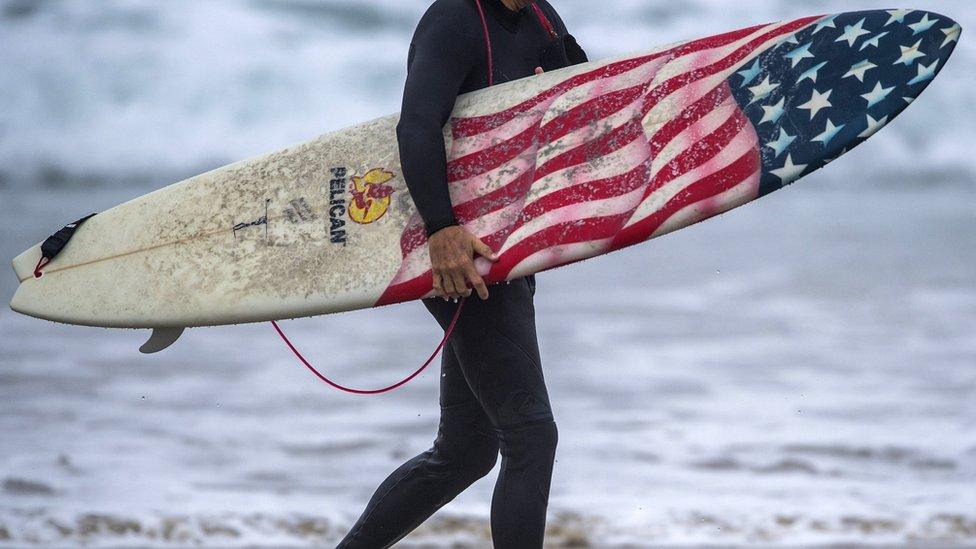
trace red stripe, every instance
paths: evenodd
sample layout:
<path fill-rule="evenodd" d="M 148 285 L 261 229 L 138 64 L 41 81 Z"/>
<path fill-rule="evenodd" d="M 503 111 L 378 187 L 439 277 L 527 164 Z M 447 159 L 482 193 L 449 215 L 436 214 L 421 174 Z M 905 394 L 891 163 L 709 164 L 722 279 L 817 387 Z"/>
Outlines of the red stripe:
<path fill-rule="evenodd" d="M 613 152 L 618 149 L 629 144 L 645 133 L 640 116 L 636 117 L 625 124 L 613 129 L 594 140 L 587 142 L 554 157 L 537 168 L 535 178 L 540 179 L 563 169 L 591 161 Z"/>
<path fill-rule="evenodd" d="M 639 222 L 624 228 L 614 238 L 611 248 L 615 250 L 645 241 L 669 218 L 676 212 L 686 206 L 719 194 L 734 187 L 755 173 L 761 167 L 758 148 L 746 152 L 732 164 L 682 189 L 663 207 Z"/>
<path fill-rule="evenodd" d="M 692 83 L 726 70 L 740 61 L 758 47 L 775 37 L 791 33 L 805 26 L 810 22 L 819 18 L 809 17 L 795 21 L 763 34 L 747 43 L 724 58 L 712 64 L 689 71 L 676 76 L 658 86 L 648 94 L 648 101 L 645 107 L 645 114 L 666 97 Z"/>
<path fill-rule="evenodd" d="M 736 109 L 730 117 L 714 131 L 684 150 L 659 170 L 657 174 L 646 188 L 644 194 L 645 198 L 660 187 L 671 181 L 680 177 L 712 160 L 730 144 L 736 136 L 752 123 L 741 110 Z"/>
<path fill-rule="evenodd" d="M 553 97 L 564 93 L 570 89 L 597 79 L 610 77 L 626 72 L 657 58 L 665 56 L 679 57 L 704 50 L 723 46 L 736 41 L 768 25 L 759 25 L 752 27 L 690 42 L 669 50 L 613 63 L 573 77 L 507 110 L 482 116 L 452 119 L 452 132 L 455 137 L 469 137 L 492 130 L 510 121 L 520 114 Z"/>
<path fill-rule="evenodd" d="M 539 131 L 538 125 L 533 125 L 512 138 L 508 140 L 449 161 L 447 166 L 448 174 L 448 182 L 451 183 L 486 173 L 510 161 L 523 153 L 531 146 L 537 143 L 536 136 Z"/>
<path fill-rule="evenodd" d="M 428 270 L 419 276 L 401 283 L 389 285 L 377 301 L 375 306 L 379 306 L 417 299 L 419 299 L 426 295 L 433 287 L 432 270 Z"/>
<path fill-rule="evenodd" d="M 637 189 L 646 184 L 650 171 L 650 161 L 647 160 L 626 173 L 616 175 L 602 179 L 575 183 L 571 186 L 551 193 L 531 203 L 524 209 L 519 226 L 548 212 L 562 207 L 591 201 L 611 198 L 624 195 Z"/>
<path fill-rule="evenodd" d="M 615 114 L 634 103 L 640 96 L 646 93 L 649 83 L 643 83 L 632 87 L 610 92 L 588 100 L 564 112 L 544 125 L 540 134 L 540 142 L 549 143 L 581 128 L 607 118 Z M 594 118 L 593 113 L 600 113 L 600 118 Z"/>
<path fill-rule="evenodd" d="M 534 253 L 556 245 L 590 241 L 612 237 L 629 218 L 630 212 L 602 217 L 594 217 L 568 221 L 548 226 L 528 237 L 504 252 L 497 262 L 493 264 L 488 276 L 492 280 L 504 280 L 515 266 Z"/>
<path fill-rule="evenodd" d="M 459 222 L 464 223 L 484 216 L 492 212 L 506 207 L 520 199 L 524 199 L 535 178 L 533 171 L 529 170 L 524 173 L 508 184 L 484 195 L 472 199 L 453 208 Z"/>
<path fill-rule="evenodd" d="M 727 80 L 720 85 L 685 109 L 677 116 L 662 126 L 652 137 L 650 141 L 651 153 L 654 157 L 661 153 L 665 146 L 681 133 L 700 121 L 707 115 L 715 110 L 732 95 Z"/>

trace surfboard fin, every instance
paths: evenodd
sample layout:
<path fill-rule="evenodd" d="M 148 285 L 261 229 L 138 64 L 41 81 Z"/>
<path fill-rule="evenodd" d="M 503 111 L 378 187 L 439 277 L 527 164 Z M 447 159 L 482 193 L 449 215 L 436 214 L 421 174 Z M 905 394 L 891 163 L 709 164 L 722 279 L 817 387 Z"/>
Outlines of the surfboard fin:
<path fill-rule="evenodd" d="M 177 328 L 154 328 L 150 337 L 139 349 L 143 354 L 152 354 L 164 350 L 177 341 L 184 331 L 182 326 Z"/>

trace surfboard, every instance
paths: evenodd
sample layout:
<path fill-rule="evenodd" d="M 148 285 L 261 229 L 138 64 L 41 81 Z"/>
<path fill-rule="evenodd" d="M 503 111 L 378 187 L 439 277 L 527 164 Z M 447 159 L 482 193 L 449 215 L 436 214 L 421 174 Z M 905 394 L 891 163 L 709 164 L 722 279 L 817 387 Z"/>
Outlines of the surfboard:
<path fill-rule="evenodd" d="M 613 59 L 584 64 L 495 86 L 459 97 L 444 134 L 449 158 L 449 188 L 458 220 L 500 254 L 498 263 L 476 262 L 487 282 L 496 283 L 612 252 L 688 226 L 773 192 L 817 170 L 873 135 L 909 105 L 943 68 L 960 37 L 960 25 L 933 12 L 900 9 L 839 13 L 761 25 Z M 325 314 L 414 300 L 431 294 L 432 280 L 423 226 L 401 175 L 395 131 L 396 114 L 337 131 L 260 157 L 235 163 L 152 192 L 94 216 L 80 227 L 66 248 L 35 277 L 41 247 L 33 246 L 12 261 L 20 283 L 10 305 L 15 311 L 48 320 L 93 326 L 159 329 L 147 348 L 165 348 L 186 327 L 242 323 Z"/>

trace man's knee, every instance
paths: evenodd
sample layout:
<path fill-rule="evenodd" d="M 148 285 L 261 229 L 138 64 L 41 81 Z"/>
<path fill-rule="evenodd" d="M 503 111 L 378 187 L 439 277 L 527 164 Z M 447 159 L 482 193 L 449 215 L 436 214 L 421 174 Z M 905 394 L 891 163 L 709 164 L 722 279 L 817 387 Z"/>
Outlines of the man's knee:
<path fill-rule="evenodd" d="M 551 420 L 500 429 L 501 454 L 510 460 L 522 461 L 526 460 L 530 461 L 541 460 L 548 461 L 553 459 L 558 441 L 558 432 L 555 421 Z"/>
<path fill-rule="evenodd" d="M 471 483 L 487 475 L 495 466 L 499 451 L 499 444 L 496 436 L 477 432 L 462 436 L 440 436 L 433 447 L 426 454 L 423 465 L 423 470 L 428 476 L 441 477 L 455 477 L 460 482 L 467 484 Z"/>
<path fill-rule="evenodd" d="M 472 439 L 465 454 L 465 470 L 474 481 L 487 475 L 494 467 L 497 462 L 499 451 L 498 441 L 496 437 L 479 434 Z"/>

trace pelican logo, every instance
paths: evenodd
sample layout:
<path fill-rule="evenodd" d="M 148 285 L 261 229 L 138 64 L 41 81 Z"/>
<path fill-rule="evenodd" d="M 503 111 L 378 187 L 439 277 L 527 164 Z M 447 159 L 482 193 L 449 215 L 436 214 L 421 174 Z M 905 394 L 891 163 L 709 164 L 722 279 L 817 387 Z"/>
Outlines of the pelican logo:
<path fill-rule="evenodd" d="M 361 224 L 371 223 L 382 217 L 388 210 L 391 200 L 391 196 L 394 191 L 393 187 L 386 184 L 395 177 L 393 172 L 378 168 L 370 170 L 361 176 L 353 176 L 350 190 L 352 197 L 348 209 L 349 217 L 354 221 Z"/>
<path fill-rule="evenodd" d="M 347 235 L 345 229 L 346 200 L 345 195 L 347 180 L 347 169 L 344 167 L 334 167 L 330 171 L 333 177 L 330 181 L 329 188 L 329 235 L 331 243 L 345 245 Z"/>

